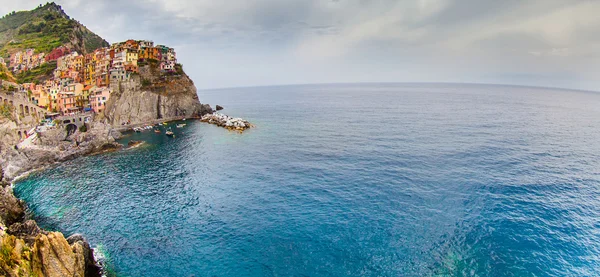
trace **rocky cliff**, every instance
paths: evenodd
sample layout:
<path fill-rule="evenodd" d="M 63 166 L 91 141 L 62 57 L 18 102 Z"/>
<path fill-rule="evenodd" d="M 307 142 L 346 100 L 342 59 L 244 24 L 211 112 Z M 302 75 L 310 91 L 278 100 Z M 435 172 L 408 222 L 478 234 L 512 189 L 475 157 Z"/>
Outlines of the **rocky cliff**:
<path fill-rule="evenodd" d="M 100 276 L 100 269 L 96 264 L 93 257 L 93 251 L 81 235 L 74 235 L 66 239 L 61 233 L 41 230 L 33 220 L 26 220 L 24 204 L 13 196 L 11 187 L 5 182 L 0 182 L 0 276 L 76 276 L 80 277 L 89 276 Z M 0 178 L 2 178 L 2 172 L 0 168 Z"/>
<path fill-rule="evenodd" d="M 37 107 L 20 112 L 21 104 L 27 104 L 24 97 L 17 93 L 9 95 L 5 92 L 0 92 L 1 98 L 10 100 L 14 105 L 0 104 L 0 134 L 3 138 L 0 142 L 0 276 L 99 276 L 99 269 L 96 265 L 89 244 L 79 235 L 72 236 L 67 239 L 60 233 L 44 231 L 37 226 L 36 222 L 27 218 L 24 205 L 13 194 L 8 181 L 27 171 L 96 151 L 101 151 L 114 144 L 114 136 L 118 136 L 107 124 L 93 123 L 86 132 L 77 131 L 69 136 L 64 128 L 56 128 L 37 134 L 36 140 L 18 144 L 25 132 L 36 126 L 39 118 Z"/>
<path fill-rule="evenodd" d="M 162 74 L 156 64 L 146 64 L 139 67 L 139 74 L 133 74 L 128 81 L 112 82 L 113 93 L 108 101 L 103 115 L 106 122 L 114 126 L 118 126 L 128 122 L 132 124 L 152 122 L 156 120 L 170 120 L 184 118 L 199 117 L 213 111 L 209 105 L 200 103 L 195 85 L 191 79 L 179 68 L 176 74 Z"/>
<path fill-rule="evenodd" d="M 5 137 L 5 141 L 0 141 L 0 276 L 100 276 L 100 269 L 96 264 L 93 255 L 93 251 L 81 235 L 74 235 L 66 239 L 61 233 L 44 231 L 37 226 L 36 222 L 27 218 L 24 204 L 13 195 L 12 189 L 7 181 L 13 180 L 17 175 L 27 171 L 97 151 L 102 151 L 113 148 L 118 148 L 118 144 L 114 143 L 114 137 L 118 135 L 108 125 L 96 122 L 91 125 L 89 130 L 85 132 L 77 131 L 69 136 L 64 128 L 58 128 L 41 133 L 35 141 L 25 145 L 21 142 L 20 147 L 15 147 L 13 143 L 14 138 Z M 4 118 L 5 124 L 14 125 L 15 121 Z"/>

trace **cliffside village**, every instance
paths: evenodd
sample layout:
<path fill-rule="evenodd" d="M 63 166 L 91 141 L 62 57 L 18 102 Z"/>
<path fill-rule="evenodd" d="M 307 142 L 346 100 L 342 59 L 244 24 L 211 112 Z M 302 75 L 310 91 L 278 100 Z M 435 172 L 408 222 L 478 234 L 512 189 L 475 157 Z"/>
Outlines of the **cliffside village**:
<path fill-rule="evenodd" d="M 175 49 L 160 45 L 154 45 L 153 41 L 137 40 L 128 40 L 123 42 L 113 44 L 108 48 L 100 48 L 91 53 L 83 55 L 68 49 L 62 46 L 47 54 L 43 53 L 36 54 L 33 48 L 11 54 L 7 67 L 15 73 L 31 70 L 55 60 L 57 67 L 53 73 L 53 78 L 40 84 L 30 83 L 21 84 L 0 80 L 0 85 L 6 89 L 26 92 L 30 101 L 48 111 L 63 114 L 72 114 L 82 112 L 102 112 L 114 88 L 119 82 L 128 80 L 132 74 L 139 73 L 138 65 L 151 60 L 158 62 L 161 72 L 167 73 L 176 71 L 175 67 L 177 63 Z M 5 63 L 4 59 L 0 58 L 0 62 Z"/>

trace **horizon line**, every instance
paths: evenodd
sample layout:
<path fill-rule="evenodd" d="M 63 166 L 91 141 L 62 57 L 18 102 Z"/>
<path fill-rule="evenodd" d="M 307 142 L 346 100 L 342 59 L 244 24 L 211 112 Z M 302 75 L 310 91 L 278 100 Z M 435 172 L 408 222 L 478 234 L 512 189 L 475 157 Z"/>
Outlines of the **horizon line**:
<path fill-rule="evenodd" d="M 512 84 L 500 83 L 488 83 L 466 82 L 399 82 L 383 81 L 381 82 L 334 82 L 312 83 L 299 83 L 285 84 L 263 85 L 236 86 L 230 87 L 222 87 L 199 89 L 196 91 L 206 91 L 219 90 L 238 89 L 276 87 L 303 86 L 326 85 L 346 85 L 369 84 L 416 84 L 459 85 L 477 85 L 498 86 L 517 87 L 539 89 L 551 89 L 582 92 L 593 93 L 600 93 L 600 90 L 581 89 L 560 87 L 528 85 Z"/>

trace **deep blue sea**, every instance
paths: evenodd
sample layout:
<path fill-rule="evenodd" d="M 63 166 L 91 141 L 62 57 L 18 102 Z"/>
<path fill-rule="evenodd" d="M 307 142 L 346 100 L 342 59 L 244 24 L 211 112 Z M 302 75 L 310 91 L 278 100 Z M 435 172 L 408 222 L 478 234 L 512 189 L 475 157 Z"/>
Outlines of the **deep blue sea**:
<path fill-rule="evenodd" d="M 34 217 L 45 228 L 84 234 L 93 246 L 100 246 L 109 258 L 111 267 L 118 276 L 516 276 L 600 276 L 600 93 L 505 86 L 436 84 L 348 84 L 265 87 L 199 91 L 201 101 L 226 107 L 223 113 L 251 120 L 257 127 L 241 134 L 192 120 L 172 138 L 150 132 L 130 135 L 122 140 L 146 140 L 145 146 L 120 152 L 80 158 L 34 174 L 16 184 L 15 193 L 27 202 Z"/>

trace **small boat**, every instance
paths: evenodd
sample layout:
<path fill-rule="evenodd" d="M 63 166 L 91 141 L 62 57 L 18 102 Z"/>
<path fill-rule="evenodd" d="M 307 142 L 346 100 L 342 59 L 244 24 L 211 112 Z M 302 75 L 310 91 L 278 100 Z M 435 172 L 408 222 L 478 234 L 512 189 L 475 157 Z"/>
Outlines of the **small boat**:
<path fill-rule="evenodd" d="M 182 128 L 186 126 L 186 124 L 177 124 L 176 128 L 177 127 L 178 128 Z"/>
<path fill-rule="evenodd" d="M 154 132 L 156 133 L 160 133 L 162 132 L 158 129 L 154 129 Z"/>
<path fill-rule="evenodd" d="M 139 133 L 140 131 L 141 133 L 142 129 L 137 127 L 133 128 L 134 131 Z"/>
<path fill-rule="evenodd" d="M 174 133 L 172 131 L 170 127 L 169 127 L 165 133 L 168 137 L 169 136 L 174 137 Z"/>

